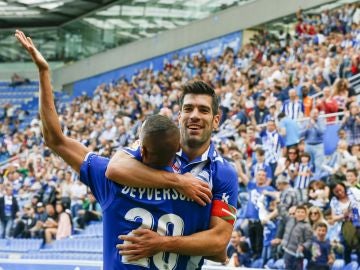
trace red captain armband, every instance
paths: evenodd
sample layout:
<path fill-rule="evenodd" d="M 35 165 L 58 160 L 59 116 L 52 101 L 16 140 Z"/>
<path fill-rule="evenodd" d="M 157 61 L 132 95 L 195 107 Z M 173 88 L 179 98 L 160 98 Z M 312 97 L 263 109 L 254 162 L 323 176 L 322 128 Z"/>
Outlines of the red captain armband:
<path fill-rule="evenodd" d="M 236 208 L 223 201 L 219 200 L 214 200 L 212 203 L 211 216 L 214 216 L 219 217 L 232 225 L 234 225 L 234 224 L 236 220 Z"/>

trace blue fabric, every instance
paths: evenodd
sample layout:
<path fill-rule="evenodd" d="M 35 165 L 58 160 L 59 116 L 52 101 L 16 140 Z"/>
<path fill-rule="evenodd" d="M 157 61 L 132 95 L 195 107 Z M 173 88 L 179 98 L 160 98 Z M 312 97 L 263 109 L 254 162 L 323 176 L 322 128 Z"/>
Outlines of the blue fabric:
<path fill-rule="evenodd" d="M 296 121 L 288 117 L 286 117 L 280 121 L 280 126 L 281 128 L 285 128 L 286 132 L 286 135 L 284 139 L 285 141 L 285 145 L 288 146 L 299 143 L 300 139 L 301 131 L 300 133 L 300 128 Z"/>
<path fill-rule="evenodd" d="M 116 184 L 105 177 L 105 173 L 109 159 L 98 156 L 91 153 L 87 160 L 81 165 L 80 178 L 82 182 L 89 186 L 94 195 L 100 204 L 103 212 L 104 232 L 103 247 L 104 245 L 104 270 L 141 269 L 165 269 L 166 266 L 170 269 L 186 269 L 190 258 L 189 256 L 181 256 L 174 254 L 169 255 L 168 264 L 164 261 L 161 253 L 147 260 L 138 261 L 137 264 L 124 264 L 124 258 L 117 252 L 116 245 L 122 243 L 117 237 L 121 234 L 128 234 L 133 230 L 139 227 L 150 228 L 162 234 L 175 235 L 189 235 L 195 232 L 208 229 L 209 223 L 210 209 L 210 205 L 203 207 L 196 204 L 174 190 L 168 189 L 136 188 L 132 188 Z"/>

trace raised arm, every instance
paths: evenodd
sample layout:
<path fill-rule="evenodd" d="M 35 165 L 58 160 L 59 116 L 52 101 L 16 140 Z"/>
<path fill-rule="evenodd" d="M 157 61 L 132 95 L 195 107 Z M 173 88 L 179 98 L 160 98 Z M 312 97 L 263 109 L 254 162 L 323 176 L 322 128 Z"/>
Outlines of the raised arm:
<path fill-rule="evenodd" d="M 46 145 L 64 159 L 72 168 L 78 172 L 80 171 L 80 167 L 85 157 L 89 150 L 79 142 L 73 139 L 66 137 L 62 132 L 57 113 L 54 104 L 53 95 L 49 65 L 45 59 L 37 49 L 33 43 L 30 37 L 26 37 L 24 33 L 18 30 L 16 30 L 15 36 L 20 43 L 26 50 L 38 68 L 40 84 L 40 115 L 42 123 L 42 131 Z"/>
<path fill-rule="evenodd" d="M 135 187 L 164 188 L 173 188 L 198 203 L 204 205 L 211 202 L 212 195 L 208 184 L 196 178 L 189 173 L 182 175 L 153 169 L 143 164 L 122 151 L 119 151 L 113 156 L 108 165 L 106 172 L 106 177 L 115 182 L 124 185 Z"/>

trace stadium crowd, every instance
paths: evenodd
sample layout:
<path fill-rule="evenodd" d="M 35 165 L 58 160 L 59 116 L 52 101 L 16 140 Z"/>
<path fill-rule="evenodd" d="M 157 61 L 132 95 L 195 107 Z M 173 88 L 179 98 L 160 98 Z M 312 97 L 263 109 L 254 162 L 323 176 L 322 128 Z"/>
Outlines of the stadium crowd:
<path fill-rule="evenodd" d="M 360 72 L 360 5 L 348 4 L 337 9 L 324 11 L 319 15 L 308 15 L 299 10 L 293 35 L 282 31 L 274 35 L 262 30 L 237 52 L 228 47 L 218 58 L 207 59 L 201 51 L 192 57 L 169 59 L 159 73 L 149 69 L 137 71 L 130 81 L 120 78 L 112 83 L 99 85 L 91 97 L 84 95 L 75 99 L 69 104 L 57 104 L 64 133 L 80 141 L 99 154 L 109 157 L 123 147 L 131 145 L 135 140 L 143 120 L 149 115 L 160 113 L 177 121 L 179 86 L 190 79 L 203 80 L 214 87 L 221 100 L 221 125 L 213 137 L 219 152 L 233 163 L 238 173 L 239 185 L 238 218 L 228 251 L 229 265 L 250 267 L 260 257 L 264 266 L 270 258 L 294 260 L 300 265 L 304 257 L 308 258 L 308 266 L 323 269 L 337 258 L 343 258 L 347 264 L 351 261 L 351 253 L 357 254 L 357 259 L 360 264 L 360 187 L 358 171 L 360 167 L 360 111 L 355 91 L 349 85 L 348 78 Z M 0 149 L 0 160 L 19 157 L 2 167 L 1 175 L 0 222 L 0 237 L 29 238 L 44 238 L 45 243 L 68 237 L 77 230 L 84 229 L 90 221 L 101 221 L 101 211 L 93 196 L 64 162 L 48 150 L 42 140 L 39 119 L 34 119 L 23 132 L 16 130 L 16 117 L 8 114 L 0 125 L 1 142 Z M 330 125 L 339 125 L 337 148 L 331 155 L 325 155 L 324 132 Z M 340 113 L 336 116 L 323 117 L 332 113 Z"/>

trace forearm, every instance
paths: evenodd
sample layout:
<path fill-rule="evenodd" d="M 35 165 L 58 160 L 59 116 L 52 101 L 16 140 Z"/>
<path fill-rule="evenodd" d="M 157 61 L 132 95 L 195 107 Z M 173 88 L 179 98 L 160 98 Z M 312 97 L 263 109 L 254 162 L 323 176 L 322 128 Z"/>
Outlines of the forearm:
<path fill-rule="evenodd" d="M 53 93 L 51 84 L 50 71 L 49 69 L 39 69 L 40 87 L 40 115 L 42 122 L 42 132 L 46 143 L 51 149 L 54 145 L 62 143 L 62 141 L 64 136 L 62 132 L 55 106 L 53 98 Z"/>
<path fill-rule="evenodd" d="M 179 175 L 163 171 L 156 170 L 149 167 L 136 160 L 125 153 L 117 152 L 111 160 L 107 168 L 106 173 L 106 177 L 115 182 L 124 185 L 135 187 L 165 188 L 177 188 L 179 184 Z"/>
<path fill-rule="evenodd" d="M 232 225 L 221 219 L 217 217 L 212 217 L 210 228 L 209 230 L 204 231 L 193 234 L 189 236 L 170 237 L 164 236 L 160 247 L 161 251 L 181 254 L 185 255 L 202 256 L 218 258 L 222 256 L 225 251 L 230 239 L 233 228 Z"/>

